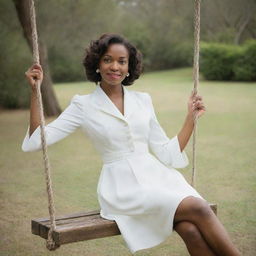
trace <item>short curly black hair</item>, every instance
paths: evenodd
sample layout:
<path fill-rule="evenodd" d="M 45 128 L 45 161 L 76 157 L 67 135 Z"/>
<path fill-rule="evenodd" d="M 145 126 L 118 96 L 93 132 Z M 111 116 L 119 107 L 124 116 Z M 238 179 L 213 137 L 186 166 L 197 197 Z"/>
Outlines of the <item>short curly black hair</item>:
<path fill-rule="evenodd" d="M 117 34 L 102 34 L 98 40 L 92 40 L 88 48 L 86 49 L 86 53 L 83 62 L 85 69 L 86 75 L 88 80 L 97 83 L 101 80 L 101 75 L 95 71 L 99 66 L 100 59 L 106 52 L 108 48 L 111 44 L 120 44 L 124 45 L 127 49 L 129 54 L 129 66 L 128 68 L 129 76 L 125 78 L 122 82 L 123 85 L 129 85 L 133 84 L 134 80 L 138 79 L 142 71 L 142 55 L 139 50 L 123 37 Z"/>

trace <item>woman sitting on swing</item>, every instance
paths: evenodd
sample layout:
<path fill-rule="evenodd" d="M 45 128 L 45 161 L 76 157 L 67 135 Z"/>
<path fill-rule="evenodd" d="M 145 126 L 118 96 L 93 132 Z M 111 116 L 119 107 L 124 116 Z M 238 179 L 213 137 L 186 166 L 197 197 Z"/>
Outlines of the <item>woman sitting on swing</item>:
<path fill-rule="evenodd" d="M 232 243 L 226 231 L 207 203 L 194 188 L 189 185 L 181 174 L 174 168 L 184 168 L 188 163 L 187 156 L 183 150 L 189 141 L 193 128 L 193 120 L 195 115 L 199 117 L 206 111 L 201 97 L 192 93 L 188 102 L 188 110 L 183 127 L 175 137 L 169 139 L 157 120 L 151 98 L 148 93 L 125 89 L 139 78 L 142 68 L 140 52 L 129 42 L 118 34 L 104 34 L 98 40 L 92 41 L 86 52 L 84 64 L 88 80 L 96 83 L 96 88 L 91 94 L 74 96 L 70 104 L 58 118 L 46 126 L 46 142 L 50 145 L 62 139 L 79 127 L 84 130 L 102 157 L 103 164 L 97 188 L 98 199 L 101 209 L 101 217 L 111 220 L 115 220 L 128 247 L 132 253 L 137 251 L 155 246 L 164 241 L 175 229 L 184 241 L 191 255 L 223 255 L 231 256 L 240 254 Z M 38 108 L 36 100 L 35 80 L 43 80 L 43 72 L 40 65 L 34 65 L 25 73 L 32 89 L 30 116 L 30 127 L 24 140 L 22 147 L 24 151 L 33 151 L 41 148 Z"/>

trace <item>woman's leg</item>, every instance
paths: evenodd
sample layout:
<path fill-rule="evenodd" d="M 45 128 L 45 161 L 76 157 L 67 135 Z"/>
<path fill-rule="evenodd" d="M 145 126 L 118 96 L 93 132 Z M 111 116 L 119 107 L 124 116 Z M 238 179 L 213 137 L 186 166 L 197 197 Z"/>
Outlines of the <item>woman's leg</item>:
<path fill-rule="evenodd" d="M 216 256 L 216 255 L 209 246 L 204 239 L 198 229 L 193 223 L 185 221 L 183 221 L 175 224 L 174 228 L 179 235 L 181 236 L 184 241 L 191 256 Z"/>
<path fill-rule="evenodd" d="M 216 216 L 212 211 L 207 202 L 199 198 L 193 197 L 192 196 L 184 199 L 179 205 L 176 211 L 174 219 L 174 224 L 182 221 L 186 221 L 191 222 L 196 225 L 206 242 L 212 249 L 217 255 L 228 256 L 239 256 L 240 254 L 231 241 L 225 229 Z"/>

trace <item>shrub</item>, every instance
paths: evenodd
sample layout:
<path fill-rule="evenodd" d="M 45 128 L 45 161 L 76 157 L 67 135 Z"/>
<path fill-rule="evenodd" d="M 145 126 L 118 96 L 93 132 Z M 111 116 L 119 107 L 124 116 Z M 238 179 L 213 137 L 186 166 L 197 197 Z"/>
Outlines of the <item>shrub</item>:
<path fill-rule="evenodd" d="M 82 56 L 80 59 L 76 56 L 73 56 L 68 50 L 64 49 L 60 49 L 56 47 L 51 47 L 48 54 L 49 58 L 49 64 L 53 81 L 56 82 L 65 82 L 78 81 L 85 80 L 85 73 L 82 64 L 82 60 L 81 62 Z"/>
<path fill-rule="evenodd" d="M 25 78 L 25 72 L 31 64 L 31 54 L 23 38 L 21 33 L 14 32 L 10 33 L 3 27 L 0 33 L 1 37 L 0 44 L 0 70 L 1 68 L 0 77 L 0 106 L 7 108 L 21 108 L 29 106 L 29 92 L 30 92 L 28 84 Z"/>
<path fill-rule="evenodd" d="M 160 40 L 155 42 L 150 46 L 150 50 L 147 56 L 147 60 L 148 60 L 146 68 L 147 68 L 146 71 L 159 70 L 164 70 L 174 68 L 189 66 L 191 66 L 193 58 L 192 59 L 193 51 L 193 47 L 191 43 L 189 42 L 175 43 L 177 42 L 171 42 L 166 39 L 160 41 Z"/>
<path fill-rule="evenodd" d="M 212 43 L 208 44 L 204 43 L 206 44 L 202 44 L 201 51 L 200 65 L 200 69 L 204 77 L 209 80 L 232 80 L 234 76 L 233 66 L 235 61 L 239 55 L 240 51 L 238 46 L 229 45 Z"/>
<path fill-rule="evenodd" d="M 236 46 L 227 44 L 207 43 L 203 43 L 201 49 L 200 69 L 204 77 L 209 80 L 225 80 L 248 81 L 256 81 L 256 40 L 251 40 L 246 43 L 242 46 Z"/>
<path fill-rule="evenodd" d="M 234 68 L 234 80 L 247 81 L 256 81 L 256 40 L 252 40 L 250 41 L 249 41 L 243 46 L 239 56 L 238 57 L 235 63 Z"/>

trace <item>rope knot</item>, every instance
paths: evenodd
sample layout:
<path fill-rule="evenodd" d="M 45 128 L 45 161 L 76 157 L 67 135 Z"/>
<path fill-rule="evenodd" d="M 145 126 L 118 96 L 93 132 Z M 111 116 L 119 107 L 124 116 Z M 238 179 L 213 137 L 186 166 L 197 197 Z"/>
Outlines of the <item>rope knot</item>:
<path fill-rule="evenodd" d="M 53 238 L 53 231 L 51 228 L 48 233 L 48 237 L 46 241 L 46 248 L 51 251 L 53 251 L 59 248 L 61 246 L 57 244 L 56 243 Z"/>

